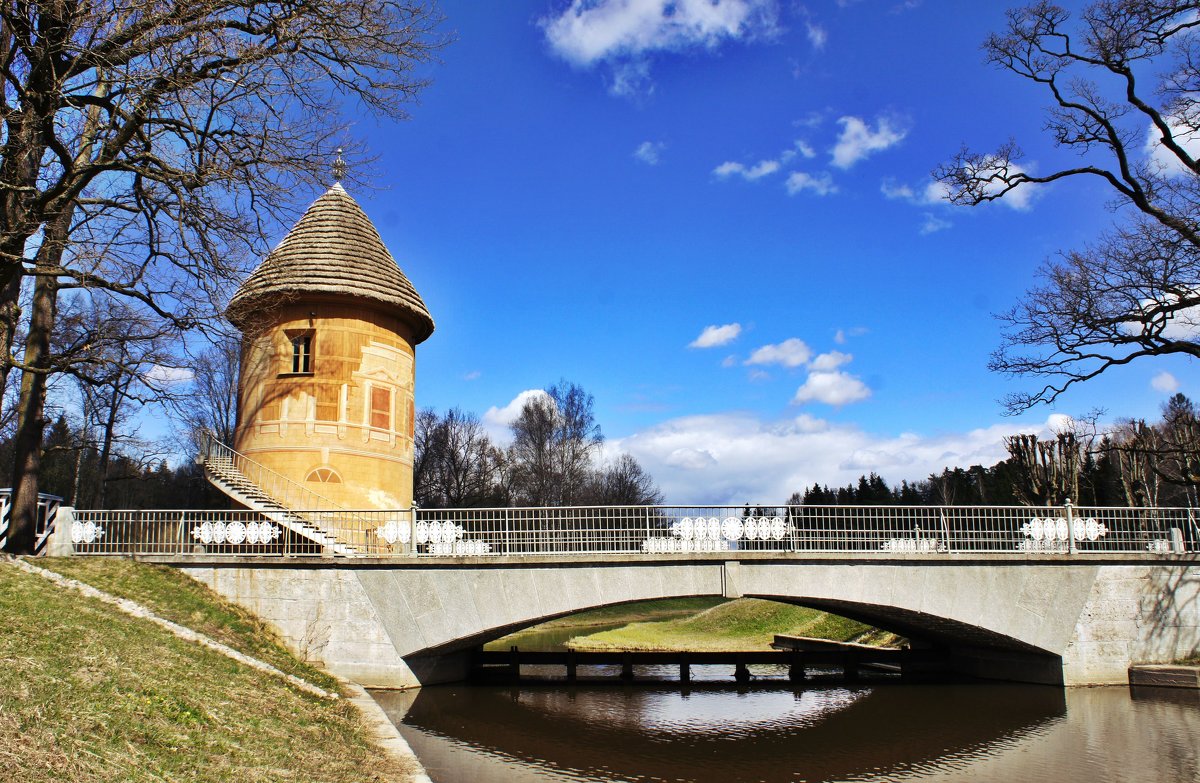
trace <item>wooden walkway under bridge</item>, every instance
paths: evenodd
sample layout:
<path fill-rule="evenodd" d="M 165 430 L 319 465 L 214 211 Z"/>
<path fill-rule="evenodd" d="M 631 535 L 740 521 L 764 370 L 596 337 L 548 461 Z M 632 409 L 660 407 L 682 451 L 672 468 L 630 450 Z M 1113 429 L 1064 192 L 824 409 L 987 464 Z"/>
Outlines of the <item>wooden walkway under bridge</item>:
<path fill-rule="evenodd" d="M 801 649 L 788 637 L 777 636 L 772 650 L 733 652 L 556 651 L 552 652 L 523 651 L 514 646 L 508 651 L 476 650 L 472 658 L 472 679 L 481 682 L 514 682 L 535 680 L 539 677 L 522 677 L 521 666 L 563 667 L 567 682 L 577 682 L 579 666 L 619 667 L 618 683 L 635 681 L 634 667 L 652 665 L 678 667 L 680 682 L 691 681 L 691 667 L 699 665 L 731 666 L 735 682 L 746 683 L 752 679 L 748 667 L 753 664 L 768 664 L 787 667 L 789 679 L 794 682 L 805 681 L 810 670 L 818 667 L 839 669 L 847 681 L 857 680 L 862 670 L 897 673 L 904 679 L 927 679 L 941 675 L 947 669 L 947 657 L 942 651 L 878 648 L 832 643 L 822 649 Z"/>

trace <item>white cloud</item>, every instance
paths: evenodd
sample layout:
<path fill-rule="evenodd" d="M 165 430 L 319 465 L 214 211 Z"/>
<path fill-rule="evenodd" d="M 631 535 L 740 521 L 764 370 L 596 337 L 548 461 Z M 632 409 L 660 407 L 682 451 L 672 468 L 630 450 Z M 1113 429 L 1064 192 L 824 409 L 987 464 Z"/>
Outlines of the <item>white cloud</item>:
<path fill-rule="evenodd" d="M 927 212 L 923 214 L 923 221 L 920 230 L 920 234 L 927 235 L 952 227 L 953 223 L 937 216 L 932 213 Z"/>
<path fill-rule="evenodd" d="M 962 433 L 871 435 L 851 425 L 837 425 L 806 414 L 785 421 L 765 421 L 749 413 L 730 413 L 672 419 L 610 444 L 633 455 L 654 477 L 669 503 L 705 503 L 739 505 L 746 503 L 783 503 L 791 493 L 817 483 L 841 487 L 856 480 L 864 472 L 876 470 L 891 484 L 922 479 L 947 467 L 967 467 L 973 464 L 991 465 L 1007 456 L 1001 438 L 1015 432 L 1045 432 L 1044 424 L 1006 422 Z"/>
<path fill-rule="evenodd" d="M 667 465 L 689 471 L 701 470 L 715 465 L 717 461 L 711 452 L 706 449 L 692 448 L 679 448 L 668 454 L 665 460 Z"/>
<path fill-rule="evenodd" d="M 622 97 L 629 97 L 653 94 L 654 86 L 650 76 L 649 63 L 644 60 L 636 60 L 613 64 L 611 79 L 609 83 L 609 91 L 614 95 Z"/>
<path fill-rule="evenodd" d="M 516 420 L 527 401 L 533 398 L 545 396 L 546 392 L 541 389 L 533 389 L 520 392 L 513 400 L 503 407 L 492 406 L 483 414 L 482 423 L 487 433 L 492 440 L 501 444 L 507 444 L 511 439 L 511 432 L 509 428 L 512 422 Z"/>
<path fill-rule="evenodd" d="M 1163 371 L 1154 376 L 1150 383 L 1151 387 L 1157 391 L 1169 394 L 1176 392 L 1180 386 L 1178 380 L 1171 373 Z"/>
<path fill-rule="evenodd" d="M 1174 310 L 1179 301 L 1179 295 L 1173 294 L 1162 294 L 1161 299 L 1142 299 L 1141 304 L 1143 309 L 1131 313 L 1132 318 L 1122 324 L 1123 330 L 1130 334 L 1142 334 L 1174 340 L 1185 341 L 1194 341 L 1200 338 L 1200 304 Z"/>
<path fill-rule="evenodd" d="M 1045 423 L 1046 429 L 1053 435 L 1076 432 L 1076 423 L 1074 418 L 1067 414 L 1057 413 L 1053 413 L 1048 416 Z"/>
<path fill-rule="evenodd" d="M 146 382 L 161 385 L 169 385 L 191 381 L 195 375 L 194 371 L 188 368 L 154 364 L 142 376 Z"/>
<path fill-rule="evenodd" d="M 1003 168 L 997 167 L 992 169 L 984 168 L 971 172 L 972 176 L 981 181 L 983 193 L 990 195 L 998 195 L 1005 189 L 1004 179 L 1023 173 L 1032 173 L 1032 163 L 1028 168 L 1009 162 Z M 999 201 L 1010 208 L 1019 211 L 1029 211 L 1035 198 L 1041 192 L 1038 183 L 1025 182 L 1006 192 Z M 937 181 L 930 181 L 924 189 L 920 203 L 925 204 L 950 204 L 949 197 L 951 191 L 948 185 Z"/>
<path fill-rule="evenodd" d="M 861 380 L 842 371 L 815 371 L 810 373 L 804 384 L 798 389 L 793 399 L 793 403 L 800 404 L 811 402 L 818 402 L 838 407 L 869 398 L 872 392 Z"/>
<path fill-rule="evenodd" d="M 482 375 L 481 371 L 475 370 L 467 373 L 462 377 L 466 381 L 473 381 L 479 379 Z"/>
<path fill-rule="evenodd" d="M 752 167 L 736 161 L 727 161 L 714 168 L 713 175 L 723 179 L 737 175 L 748 181 L 753 181 L 780 171 L 782 167 L 800 155 L 807 159 L 815 157 L 816 151 L 802 139 L 796 139 L 792 146 L 784 150 L 775 158 L 761 160 Z M 817 177 L 811 177 L 806 174 L 793 174 L 792 177 L 799 177 L 798 181 L 799 185 L 794 189 L 789 178 L 789 192 L 793 193 L 805 187 L 816 190 L 822 187 L 831 188 L 826 192 L 833 192 L 832 182 L 827 174 Z M 823 191 L 820 195 L 827 194 Z"/>
<path fill-rule="evenodd" d="M 648 165 L 653 166 L 657 165 L 660 161 L 661 152 L 665 149 L 665 143 L 659 142 L 645 141 L 637 147 L 633 154 L 634 158 Z"/>
<path fill-rule="evenodd" d="M 777 364 L 791 368 L 802 366 L 808 363 L 812 356 L 812 352 L 808 345 L 798 338 L 790 338 L 778 344 L 770 344 L 762 346 L 755 350 L 745 362 L 746 365 L 766 365 Z"/>
<path fill-rule="evenodd" d="M 829 371 L 834 370 L 843 365 L 848 363 L 854 359 L 852 355 L 835 350 L 818 355 L 811 363 L 810 368 L 815 371 Z"/>
<path fill-rule="evenodd" d="M 810 129 L 818 127 L 823 124 L 828 114 L 828 110 L 814 110 L 809 112 L 803 117 L 793 121 L 792 125 L 796 127 L 810 128 Z"/>
<path fill-rule="evenodd" d="M 710 325 L 705 327 L 697 338 L 688 345 L 692 348 L 708 348 L 721 346 L 730 343 L 740 335 L 742 328 L 738 322 L 724 325 Z"/>
<path fill-rule="evenodd" d="M 849 337 L 858 337 L 867 334 L 869 330 L 865 327 L 860 326 L 847 329 L 837 329 L 834 336 L 834 342 L 840 345 L 845 344 Z"/>
<path fill-rule="evenodd" d="M 777 14 L 777 0 L 571 0 L 570 5 L 559 13 L 542 18 L 540 22 L 552 50 L 570 63 L 586 67 L 602 62 L 612 64 L 614 71 L 612 91 L 621 94 L 644 91 L 649 78 L 648 56 L 656 53 L 718 48 L 723 42 L 749 39 L 774 33 Z"/>
<path fill-rule="evenodd" d="M 918 189 L 904 183 L 899 183 L 889 178 L 882 181 L 880 190 L 884 197 L 891 200 L 904 200 L 915 205 L 924 206 L 940 205 L 951 206 L 948 197 L 950 192 L 948 186 L 939 181 L 933 180 L 929 181 L 922 187 Z"/>
<path fill-rule="evenodd" d="M 789 195 L 794 195 L 808 189 L 818 196 L 826 196 L 837 192 L 837 188 L 834 184 L 830 175 L 826 173 L 815 175 L 797 171 L 790 174 L 786 181 L 786 187 Z"/>
<path fill-rule="evenodd" d="M 806 413 L 802 413 L 793 420 L 793 424 L 797 431 L 804 433 L 815 433 L 827 431 L 830 427 L 829 422 Z"/>
<path fill-rule="evenodd" d="M 1000 201 L 1005 205 L 1017 211 L 1028 211 L 1031 207 L 1034 199 L 1039 191 L 1036 185 L 1032 183 L 1025 183 L 1007 192 Z M 1027 172 L 1025 168 L 1009 163 L 1008 170 L 1009 175 Z M 988 192 L 997 193 L 1003 188 L 999 183 L 988 187 Z"/>
<path fill-rule="evenodd" d="M 881 184 L 881 192 L 887 199 L 894 200 L 913 200 L 915 197 L 915 193 L 912 188 L 907 185 L 898 183 L 890 179 L 885 179 Z"/>
<path fill-rule="evenodd" d="M 845 116 L 837 121 L 843 128 L 832 151 L 832 164 L 840 168 L 847 169 L 859 161 L 871 155 L 885 150 L 901 142 L 907 136 L 907 130 L 898 127 L 898 121 L 893 118 L 885 117 L 878 118 L 874 130 L 859 117 Z"/>
<path fill-rule="evenodd" d="M 721 363 L 721 366 L 726 368 L 736 366 L 738 362 L 737 355 L 729 355 L 724 358 Z"/>
<path fill-rule="evenodd" d="M 1145 151 L 1151 164 L 1162 176 L 1173 177 L 1185 173 L 1187 169 L 1177 156 L 1163 144 L 1161 132 L 1152 125 L 1148 130 Z M 1200 129 L 1195 129 L 1184 123 L 1168 118 L 1168 127 L 1175 142 L 1181 147 L 1194 159 L 1200 157 Z"/>
<path fill-rule="evenodd" d="M 806 21 L 806 31 L 807 37 L 811 45 L 818 51 L 823 50 L 827 44 L 828 34 L 827 30 L 821 26 L 810 21 Z"/>
<path fill-rule="evenodd" d="M 749 181 L 753 181 L 777 172 L 782 164 L 776 160 L 763 160 L 751 168 L 740 163 L 731 161 L 724 162 L 713 170 L 713 174 L 721 178 L 726 178 L 736 174 Z"/>

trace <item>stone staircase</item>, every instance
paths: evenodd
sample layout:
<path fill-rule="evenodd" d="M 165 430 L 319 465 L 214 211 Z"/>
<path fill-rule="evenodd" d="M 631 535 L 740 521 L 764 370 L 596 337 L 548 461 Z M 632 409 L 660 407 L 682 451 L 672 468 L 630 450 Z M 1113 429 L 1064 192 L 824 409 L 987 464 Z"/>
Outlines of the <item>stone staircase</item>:
<path fill-rule="evenodd" d="M 246 457 L 210 435 L 201 453 L 206 476 L 211 483 L 236 502 L 311 542 L 322 551 L 344 556 L 360 555 L 362 551 L 345 540 L 345 533 L 340 534 L 324 517 L 346 517 L 351 513 L 328 499 Z"/>

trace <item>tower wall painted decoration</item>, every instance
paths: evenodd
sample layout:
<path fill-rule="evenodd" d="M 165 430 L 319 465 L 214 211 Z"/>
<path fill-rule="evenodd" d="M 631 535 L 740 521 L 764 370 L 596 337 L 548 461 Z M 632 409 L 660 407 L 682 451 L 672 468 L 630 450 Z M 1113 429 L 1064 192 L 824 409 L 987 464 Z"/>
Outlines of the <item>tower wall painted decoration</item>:
<path fill-rule="evenodd" d="M 253 460 L 345 508 L 405 508 L 412 504 L 415 347 L 433 332 L 433 322 L 421 298 L 399 268 L 366 215 L 340 185 L 334 186 L 314 202 L 284 239 L 234 294 L 227 315 L 243 333 L 237 426 L 234 448 Z"/>

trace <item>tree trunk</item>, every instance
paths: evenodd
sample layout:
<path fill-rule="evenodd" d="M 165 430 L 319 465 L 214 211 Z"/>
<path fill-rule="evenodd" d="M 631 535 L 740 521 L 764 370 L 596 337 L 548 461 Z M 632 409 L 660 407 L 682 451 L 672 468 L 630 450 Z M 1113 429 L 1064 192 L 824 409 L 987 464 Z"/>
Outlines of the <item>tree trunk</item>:
<path fill-rule="evenodd" d="M 0 293 L 0 422 L 4 421 L 4 393 L 7 388 L 7 381 L 12 368 L 12 348 L 20 318 L 19 294 L 22 278 L 18 275 L 13 277 Z"/>
<path fill-rule="evenodd" d="M 96 508 L 107 509 L 107 492 L 109 477 L 111 455 L 115 429 L 121 406 L 132 380 L 132 375 L 125 375 L 122 368 L 122 374 L 115 379 L 112 386 L 112 394 L 106 419 L 104 425 L 103 436 L 98 468 L 98 483 L 96 493 Z"/>
<path fill-rule="evenodd" d="M 7 551 L 17 554 L 32 554 L 35 548 L 38 498 L 38 484 L 45 421 L 44 412 L 46 389 L 51 362 L 51 338 L 57 313 L 58 281 L 52 270 L 59 268 L 74 211 L 67 209 L 46 226 L 42 244 L 37 253 L 37 270 L 43 273 L 36 276 L 29 330 L 26 341 L 17 416 L 17 428 L 14 439 L 13 490 L 9 533 L 6 546 Z"/>

